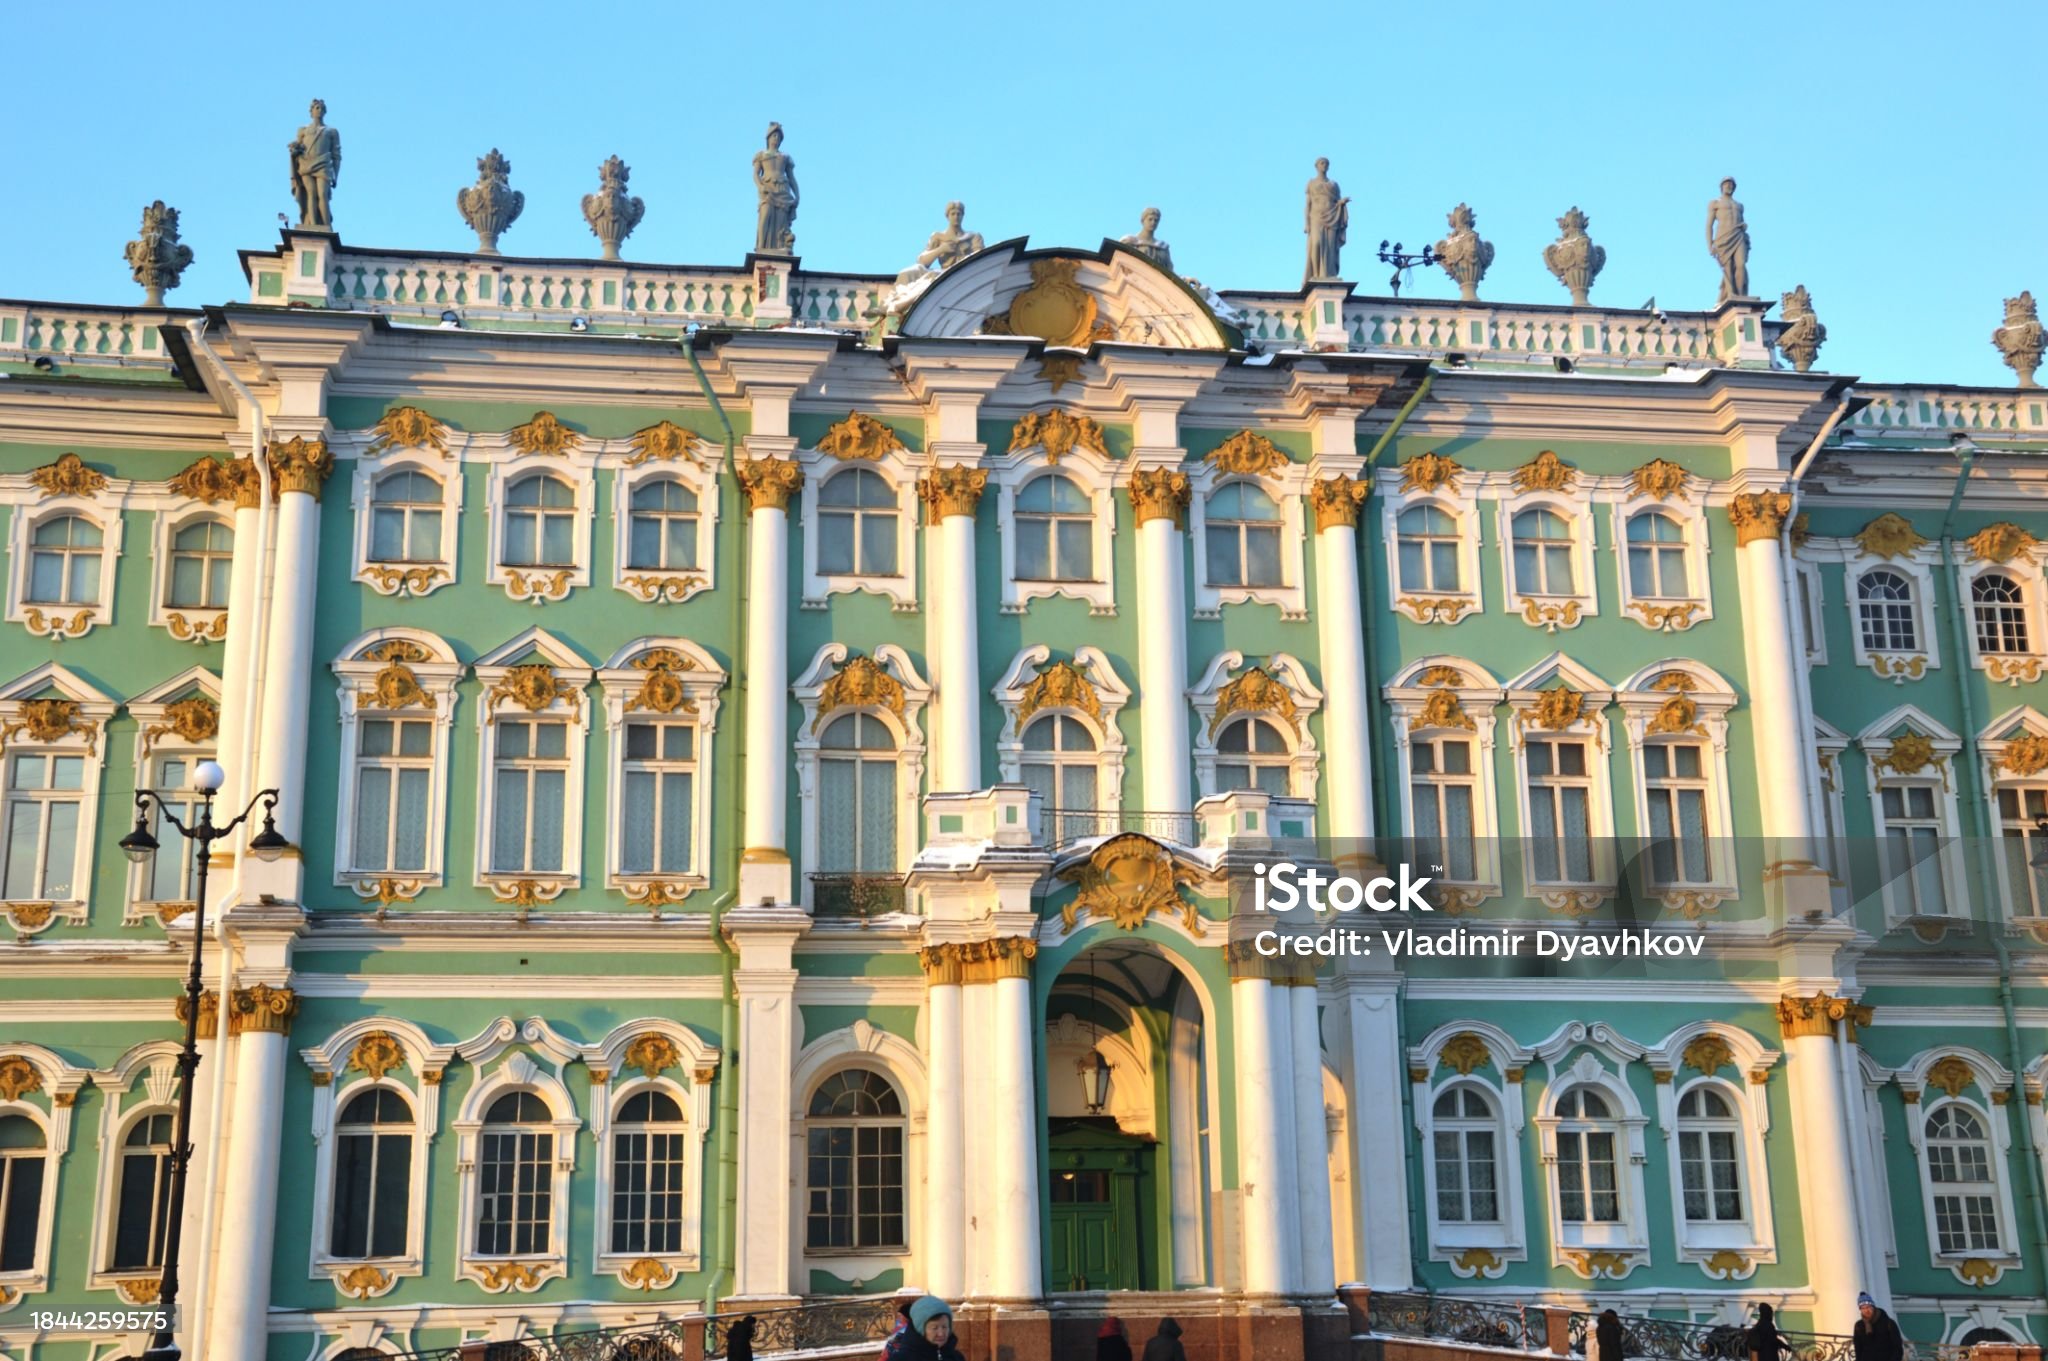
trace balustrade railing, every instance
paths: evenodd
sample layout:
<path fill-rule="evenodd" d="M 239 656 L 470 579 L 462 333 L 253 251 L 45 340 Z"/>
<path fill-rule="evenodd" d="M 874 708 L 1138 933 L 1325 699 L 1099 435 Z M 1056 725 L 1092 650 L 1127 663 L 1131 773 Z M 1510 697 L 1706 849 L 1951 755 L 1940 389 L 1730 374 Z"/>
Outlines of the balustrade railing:
<path fill-rule="evenodd" d="M 752 1348 L 756 1358 L 871 1344 L 879 1350 L 895 1326 L 898 1301 L 892 1296 L 805 1305 L 757 1313 Z M 706 1321 L 705 1354 L 706 1358 L 727 1357 L 731 1329 L 743 1316 L 735 1314 L 719 1314 Z"/>
<path fill-rule="evenodd" d="M 1941 431 L 1992 436 L 2048 432 L 2048 395 L 1990 390 L 1858 386 L 1855 394 L 1870 401 L 1846 421 L 1850 431 L 1873 434 Z"/>
<path fill-rule="evenodd" d="M 1200 844 L 1199 822 L 1192 813 L 1162 812 L 1138 810 L 1083 810 L 1046 807 L 1040 811 L 1039 839 L 1055 850 L 1086 840 L 1126 832 L 1135 832 L 1158 840 L 1190 845 Z"/>
<path fill-rule="evenodd" d="M 90 306 L 0 302 L 0 358 L 39 359 L 66 362 L 168 364 L 171 360 L 158 328 L 182 313 L 161 309 L 128 309 Z"/>
<path fill-rule="evenodd" d="M 1700 1323 L 1621 1314 L 1624 1357 L 1666 1361 L 1747 1361 L 1747 1325 L 1732 1323 Z M 1787 1361 L 1850 1361 L 1853 1352 L 1852 1339 L 1846 1335 L 1804 1333 L 1780 1328 L 1780 1334 L 1791 1346 Z M 1585 1355 L 1587 1337 L 1598 1319 L 1595 1313 L 1575 1311 L 1569 1317 L 1568 1334 L 1574 1355 Z"/>
<path fill-rule="evenodd" d="M 819 918 L 867 918 L 903 911 L 906 900 L 905 876 L 899 874 L 819 873 L 808 875 L 811 886 L 813 916 Z"/>
<path fill-rule="evenodd" d="M 327 301 L 331 307 L 373 309 L 389 313 L 411 311 L 436 319 L 442 309 L 567 321 L 580 316 L 593 324 L 637 322 L 749 323 L 756 307 L 755 282 L 746 272 L 632 266 L 603 263 L 542 262 L 466 257 L 428 258 L 338 251 L 327 264 Z"/>
<path fill-rule="evenodd" d="M 706 1358 L 728 1357 L 732 1330 L 748 1314 L 732 1312 L 641 1324 L 524 1338 L 514 1341 L 474 1342 L 407 1353 L 394 1361 L 681 1361 L 701 1339 L 701 1355 Z M 871 1345 L 879 1349 L 895 1325 L 897 1304 L 894 1295 L 822 1302 L 754 1313 L 753 1355 L 760 1359 Z"/>
<path fill-rule="evenodd" d="M 1378 1333 L 1422 1337 L 1514 1350 L 1538 1350 L 1545 1346 L 1545 1318 L 1541 1310 L 1530 1311 L 1518 1304 L 1506 1304 L 1435 1294 L 1394 1293 L 1375 1290 L 1368 1297 L 1366 1310 L 1369 1330 Z"/>

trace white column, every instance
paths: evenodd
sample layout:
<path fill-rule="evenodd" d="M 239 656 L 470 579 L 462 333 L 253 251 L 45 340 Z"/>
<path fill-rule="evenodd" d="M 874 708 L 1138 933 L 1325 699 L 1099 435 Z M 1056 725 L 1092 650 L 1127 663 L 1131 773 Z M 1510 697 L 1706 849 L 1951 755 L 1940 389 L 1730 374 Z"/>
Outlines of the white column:
<path fill-rule="evenodd" d="M 972 1108 L 958 1103 L 963 1092 L 962 967 L 958 946 L 938 946 L 925 951 L 927 982 L 928 1108 L 926 1114 L 926 1186 L 927 1228 L 922 1247 L 922 1284 L 927 1292 L 950 1301 L 963 1298 L 966 1291 L 966 1167 L 964 1122 Z"/>
<path fill-rule="evenodd" d="M 751 459 L 739 464 L 739 479 L 751 507 L 747 654 L 745 664 L 747 762 L 742 827 L 744 843 L 739 901 L 743 905 L 791 901 L 794 896 L 786 834 L 789 756 L 788 589 L 789 555 L 788 503 L 802 485 L 802 474 L 793 460 Z"/>
<path fill-rule="evenodd" d="M 993 989 L 981 984 L 962 988 L 963 1075 L 961 1109 L 965 1165 L 979 1170 L 991 1167 L 995 1161 L 996 1120 L 966 1118 L 972 1112 L 990 1115 L 997 1110 L 993 1066 L 989 1059 L 994 1047 Z M 992 1177 L 978 1175 L 967 1177 L 963 1189 L 963 1207 L 967 1221 L 965 1263 L 968 1295 L 976 1298 L 993 1294 L 999 1225 L 994 1209 Z M 964 1054 L 975 1054 L 976 1062 L 965 1063 Z"/>
<path fill-rule="evenodd" d="M 1853 1005 L 1825 994 L 1784 998 L 1778 1005 L 1786 1043 L 1794 1150 L 1798 1168 L 1809 1283 L 1815 1295 L 1814 1316 L 1816 1332 L 1851 1333 L 1857 1320 L 1856 1296 L 1864 1286 L 1853 1162 L 1849 1145 L 1849 1115 L 1837 1045 L 1840 1019 Z"/>
<path fill-rule="evenodd" d="M 1370 726 L 1367 720 L 1368 684 L 1358 574 L 1358 506 L 1351 478 L 1340 477 L 1317 484 L 1313 508 L 1316 519 L 1318 619 L 1324 693 L 1324 748 L 1329 754 L 1324 764 L 1328 793 L 1328 835 L 1336 844 L 1333 855 L 1341 861 L 1366 849 L 1342 843 L 1363 841 L 1374 834 L 1370 789 L 1372 754 Z"/>
<path fill-rule="evenodd" d="M 251 795 L 254 771 L 240 768 L 244 733 L 249 730 L 255 698 L 249 684 L 251 655 L 255 645 L 264 568 L 258 525 L 260 514 L 256 501 L 259 490 L 252 482 L 245 491 L 237 490 L 227 629 L 222 663 L 220 720 L 216 741 L 217 755 L 227 774 L 219 799 L 220 806 L 241 809 Z M 246 460 L 248 478 L 257 476 L 252 460 Z"/>
<path fill-rule="evenodd" d="M 1346 1132 L 1352 1143 L 1354 1219 L 1361 1227 L 1361 1268 L 1365 1283 L 1377 1290 L 1408 1290 L 1412 1284 L 1407 1162 L 1412 1135 L 1399 1118 L 1406 1081 L 1398 1029 L 1398 980 L 1391 977 L 1369 980 L 1353 977 L 1344 981 L 1341 1024 L 1348 1029 L 1348 1077 L 1351 1105 Z"/>
<path fill-rule="evenodd" d="M 791 1114 L 793 1110 L 792 1071 L 795 1059 L 794 944 L 809 925 L 802 912 L 788 908 L 739 907 L 726 914 L 725 923 L 740 956 L 735 975 L 739 1013 L 739 1112 L 734 1295 L 751 1299 L 780 1300 L 796 1293 L 792 1261 L 793 1236 L 799 1228 L 792 1204 L 793 1186 Z"/>
<path fill-rule="evenodd" d="M 929 514 L 938 518 L 937 531 L 929 537 L 933 554 L 931 581 L 934 608 L 936 681 L 941 700 L 938 711 L 938 741 L 932 792 L 972 792 L 980 788 L 980 675 L 978 645 L 975 533 L 978 502 L 988 475 L 981 470 L 958 466 L 933 469 L 924 484 Z"/>
<path fill-rule="evenodd" d="M 278 790 L 277 830 L 295 846 L 301 843 L 305 810 L 304 781 L 316 598 L 319 531 L 319 487 L 327 468 L 307 455 L 272 451 L 273 475 L 281 492 L 275 510 L 278 534 L 270 586 L 272 598 L 264 658 L 257 787 Z M 295 439 L 286 450 L 313 447 Z M 262 826 L 259 818 L 250 826 L 251 835 Z"/>
<path fill-rule="evenodd" d="M 1135 472 L 1130 489 L 1138 536 L 1139 709 L 1144 747 L 1142 757 L 1144 808 L 1158 812 L 1188 812 L 1191 808 L 1191 750 L 1185 691 L 1188 683 L 1185 598 L 1181 521 L 1188 497 L 1186 475 L 1163 468 Z"/>
<path fill-rule="evenodd" d="M 268 1348 L 268 1325 L 285 1067 L 289 1029 L 297 1008 L 297 996 L 288 988 L 260 984 L 234 992 L 228 1017 L 236 1067 L 235 1097 L 228 1117 L 233 1123 L 234 1164 L 222 1168 L 223 1188 L 211 1312 L 207 1325 L 209 1361 L 264 1361 Z"/>
<path fill-rule="evenodd" d="M 1286 1119 L 1292 1073 L 1275 1065 L 1276 1045 L 1284 1042 L 1291 1025 L 1280 1008 L 1274 986 L 1263 976 L 1239 976 L 1231 982 L 1237 1122 L 1238 1183 L 1241 1208 L 1244 1288 L 1248 1294 L 1287 1295 L 1299 1273 L 1300 1240 L 1293 1227 L 1294 1199 L 1288 1169 L 1297 1153 L 1292 1143 L 1292 1119 Z"/>
<path fill-rule="evenodd" d="M 1328 1133 L 1323 1094 L 1318 991 L 1311 976 L 1279 991 L 1290 1011 L 1295 1150 L 1294 1167 L 1298 1189 L 1301 1271 L 1296 1288 L 1305 1295 L 1333 1296 L 1336 1285 L 1331 1203 L 1332 1187 L 1328 1174 Z"/>
<path fill-rule="evenodd" d="M 1812 862 L 1813 817 L 1806 798 L 1807 764 L 1814 759 L 1812 733 L 1801 731 L 1798 680 L 1805 661 L 1794 648 L 1793 624 L 1786 607 L 1785 564 L 1780 537 L 1790 498 L 1784 492 L 1744 493 L 1733 498 L 1728 509 L 1738 542 L 1740 594 L 1743 613 L 1758 770 L 1758 793 L 1769 863 Z"/>
<path fill-rule="evenodd" d="M 993 1071 L 994 1102 L 986 1117 L 994 1124 L 993 1164 L 986 1172 L 995 1184 L 991 1211 L 997 1223 L 996 1253 L 988 1283 L 990 1295 L 999 1300 L 1030 1301 L 1041 1297 L 1041 1235 L 1039 1222 L 1038 1125 L 1036 1116 L 1034 1042 L 1029 955 L 1021 938 L 1006 938 L 996 943 L 1001 951 L 991 965 L 996 975 L 990 988 L 994 1039 L 990 1060 Z"/>

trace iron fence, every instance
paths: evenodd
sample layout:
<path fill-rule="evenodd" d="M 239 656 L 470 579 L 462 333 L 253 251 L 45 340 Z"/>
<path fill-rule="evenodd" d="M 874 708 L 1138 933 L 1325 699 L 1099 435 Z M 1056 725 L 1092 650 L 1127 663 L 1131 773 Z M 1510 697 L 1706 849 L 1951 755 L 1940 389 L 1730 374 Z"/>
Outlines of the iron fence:
<path fill-rule="evenodd" d="M 1040 839 L 1056 850 L 1083 840 L 1133 831 L 1156 840 L 1194 846 L 1200 842 L 1199 822 L 1192 813 L 1123 810 L 1113 811 L 1046 807 L 1041 810 Z"/>
<path fill-rule="evenodd" d="M 813 915 L 818 918 L 863 919 L 903 911 L 906 899 L 905 877 L 900 874 L 856 873 L 815 873 L 810 875 Z"/>
<path fill-rule="evenodd" d="M 897 1316 L 897 1300 L 892 1296 L 816 1304 L 757 1313 L 752 1352 L 758 1358 L 799 1352 L 874 1343 L 878 1347 L 891 1335 Z M 744 1315 L 718 1314 L 706 1320 L 705 1351 L 706 1358 L 726 1357 L 731 1329 Z"/>
<path fill-rule="evenodd" d="M 1467 1344 L 1517 1350 L 1535 1350 L 1544 1346 L 1544 1317 L 1540 1309 L 1532 1312 L 1517 1304 L 1505 1304 L 1434 1294 L 1374 1292 L 1367 1299 L 1368 1325 L 1373 1332 L 1455 1341 Z"/>
<path fill-rule="evenodd" d="M 1748 1361 L 1747 1325 L 1735 1323 L 1701 1323 L 1618 1314 L 1622 1329 L 1624 1357 L 1663 1361 Z M 1780 1329 L 1780 1336 L 1792 1345 L 1783 1355 L 1790 1361 L 1852 1361 L 1852 1339 L 1846 1335 L 1806 1333 Z M 1569 1317 L 1567 1330 L 1574 1355 L 1585 1355 L 1588 1335 L 1597 1321 L 1597 1314 L 1575 1310 Z"/>

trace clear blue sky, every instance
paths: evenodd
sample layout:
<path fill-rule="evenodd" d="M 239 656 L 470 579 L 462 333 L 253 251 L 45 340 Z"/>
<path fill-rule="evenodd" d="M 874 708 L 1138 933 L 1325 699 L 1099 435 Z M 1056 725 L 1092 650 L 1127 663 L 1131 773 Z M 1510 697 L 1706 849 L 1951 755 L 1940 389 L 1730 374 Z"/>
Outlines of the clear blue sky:
<path fill-rule="evenodd" d="M 1157 203 L 1179 268 L 1219 287 L 1294 288 L 1302 275 L 1302 187 L 1321 154 L 1354 203 L 1344 272 L 1377 293 L 1387 272 L 1370 257 L 1381 237 L 1434 242 L 1452 205 L 1467 200 L 1499 254 L 1481 293 L 1489 300 L 1567 302 L 1540 262 L 1558 214 L 1577 203 L 1609 254 L 1595 303 L 1709 306 L 1719 277 L 1702 241 L 1705 208 L 1723 174 L 1737 175 L 1752 231 L 1752 290 L 1771 298 L 1804 282 L 1831 334 L 1821 365 L 1878 381 L 2012 382 L 1988 341 L 2005 297 L 2027 286 L 2048 301 L 2048 176 L 2043 176 L 2041 87 L 2031 60 L 2048 39 L 2048 5 L 1849 3 L 1332 5 L 1249 3 L 875 5 L 816 3 L 626 6 L 387 4 L 311 7 L 212 0 L 137 25 L 125 6 L 11 5 L 0 42 L 21 94 L 0 148 L 0 297 L 139 301 L 120 254 L 149 199 L 173 203 L 198 260 L 170 301 L 187 306 L 247 297 L 235 251 L 275 245 L 277 213 L 291 208 L 284 149 L 313 95 L 325 97 L 346 152 L 334 213 L 345 242 L 366 246 L 461 250 L 474 244 L 453 203 L 492 145 L 508 155 L 526 212 L 501 243 L 508 254 L 596 256 L 578 206 L 607 154 L 623 156 L 648 207 L 628 259 L 736 264 L 753 241 L 750 159 L 770 118 L 783 122 L 802 192 L 797 248 L 809 267 L 882 273 L 906 265 L 953 197 L 987 238 L 1092 246 Z M 1440 270 L 1414 277 L 1421 296 L 1456 296 Z"/>

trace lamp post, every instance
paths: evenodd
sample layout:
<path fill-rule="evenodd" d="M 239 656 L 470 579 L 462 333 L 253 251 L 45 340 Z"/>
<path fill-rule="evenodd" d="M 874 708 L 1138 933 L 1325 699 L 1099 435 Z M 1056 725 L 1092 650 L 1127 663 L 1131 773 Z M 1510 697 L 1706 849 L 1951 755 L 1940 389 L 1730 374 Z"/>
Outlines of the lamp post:
<path fill-rule="evenodd" d="M 144 1356 L 147 1361 L 175 1361 L 181 1354 L 173 1335 L 179 1283 L 179 1262 L 184 1204 L 191 1151 L 189 1140 L 198 1063 L 197 1034 L 202 992 L 202 967 L 208 870 L 212 844 L 229 836 L 253 814 L 259 802 L 263 805 L 263 827 L 247 846 L 249 853 L 263 860 L 274 860 L 291 846 L 275 828 L 274 813 L 279 795 L 275 789 L 260 791 L 237 817 L 222 827 L 213 822 L 213 802 L 224 782 L 225 772 L 216 761 L 204 761 L 195 768 L 190 783 L 202 800 L 196 823 L 188 828 L 155 790 L 136 791 L 137 822 L 133 831 L 118 843 L 131 862 L 143 864 L 161 848 L 148 826 L 151 806 L 187 840 L 194 843 L 198 873 L 191 956 L 186 987 L 186 1023 L 183 1047 L 178 1060 L 179 1100 L 170 1159 L 171 1176 L 159 1298 L 160 1323 Z"/>

